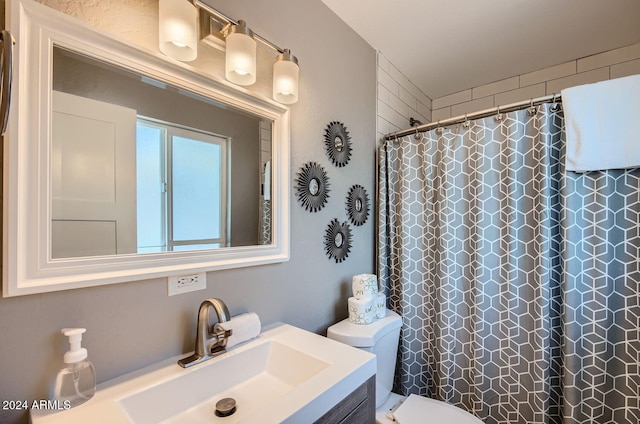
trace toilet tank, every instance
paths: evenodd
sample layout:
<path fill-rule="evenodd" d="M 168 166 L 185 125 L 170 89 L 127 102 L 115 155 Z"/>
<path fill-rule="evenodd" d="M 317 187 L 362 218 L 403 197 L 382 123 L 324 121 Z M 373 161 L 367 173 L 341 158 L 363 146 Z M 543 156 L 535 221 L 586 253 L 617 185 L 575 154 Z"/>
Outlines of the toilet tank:
<path fill-rule="evenodd" d="M 382 405 L 388 397 L 392 388 L 400 330 L 402 323 L 401 317 L 393 311 L 387 310 L 385 317 L 367 325 L 356 325 L 346 319 L 333 325 L 327 329 L 327 337 L 334 340 L 368 351 L 376 355 L 377 366 L 376 381 L 376 407 Z"/>

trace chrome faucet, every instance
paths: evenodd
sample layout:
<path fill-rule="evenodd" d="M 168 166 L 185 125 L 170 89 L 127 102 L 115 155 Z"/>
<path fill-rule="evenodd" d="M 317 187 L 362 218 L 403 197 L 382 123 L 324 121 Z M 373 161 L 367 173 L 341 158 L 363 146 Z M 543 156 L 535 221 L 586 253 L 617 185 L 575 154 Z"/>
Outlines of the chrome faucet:
<path fill-rule="evenodd" d="M 192 366 L 219 355 L 226 352 L 226 348 L 227 338 L 232 335 L 232 330 L 225 330 L 218 324 L 226 322 L 230 319 L 229 311 L 225 303 L 219 299 L 214 298 L 203 301 L 199 308 L 197 324 L 197 329 L 194 354 L 178 361 L 179 365 L 185 368 Z M 214 326 L 212 331 L 210 324 L 210 312 L 212 308 L 215 311 L 219 322 Z"/>

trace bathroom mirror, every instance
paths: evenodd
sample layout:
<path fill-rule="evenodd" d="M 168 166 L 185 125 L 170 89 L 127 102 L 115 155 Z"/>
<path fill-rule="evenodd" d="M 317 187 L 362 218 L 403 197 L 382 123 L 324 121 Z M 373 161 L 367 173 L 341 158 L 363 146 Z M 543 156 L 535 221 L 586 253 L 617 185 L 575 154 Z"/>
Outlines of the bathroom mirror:
<path fill-rule="evenodd" d="M 154 52 L 140 50 L 128 43 L 31 0 L 12 0 L 7 3 L 8 30 L 16 37 L 13 64 L 13 100 L 4 148 L 4 187 L 3 294 L 10 296 L 285 261 L 288 257 L 288 187 L 289 109 L 275 102 L 254 96 L 223 81 L 216 80 L 197 69 Z"/>
<path fill-rule="evenodd" d="M 51 255 L 53 259 L 133 253 L 145 253 L 270 244 L 270 215 L 262 213 L 271 197 L 263 188 L 269 188 L 271 152 L 271 121 L 133 72 L 53 45 L 52 135 L 51 142 L 52 214 Z"/>

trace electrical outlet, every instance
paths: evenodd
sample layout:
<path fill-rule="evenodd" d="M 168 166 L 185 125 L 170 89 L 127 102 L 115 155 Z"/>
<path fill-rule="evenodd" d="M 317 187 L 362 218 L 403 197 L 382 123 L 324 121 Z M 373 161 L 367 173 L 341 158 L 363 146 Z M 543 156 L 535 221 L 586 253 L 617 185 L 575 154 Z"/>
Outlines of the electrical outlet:
<path fill-rule="evenodd" d="M 194 274 L 175 276 L 170 276 L 168 279 L 168 295 L 170 296 L 206 289 L 206 273 L 198 273 Z"/>

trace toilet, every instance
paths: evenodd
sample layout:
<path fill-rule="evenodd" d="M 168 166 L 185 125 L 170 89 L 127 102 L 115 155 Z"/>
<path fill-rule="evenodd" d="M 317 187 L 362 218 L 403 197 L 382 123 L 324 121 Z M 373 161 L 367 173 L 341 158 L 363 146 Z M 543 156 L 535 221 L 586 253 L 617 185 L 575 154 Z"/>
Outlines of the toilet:
<path fill-rule="evenodd" d="M 377 361 L 376 386 L 376 424 L 412 424 L 416 423 L 425 424 L 434 423 L 461 424 L 483 424 L 479 419 L 461 409 L 449 404 L 420 396 L 412 395 L 406 398 L 391 392 L 393 381 L 400 330 L 402 323 L 401 316 L 388 309 L 385 317 L 367 325 L 356 325 L 346 319 L 331 326 L 327 330 L 327 337 L 332 339 L 375 354 Z"/>

